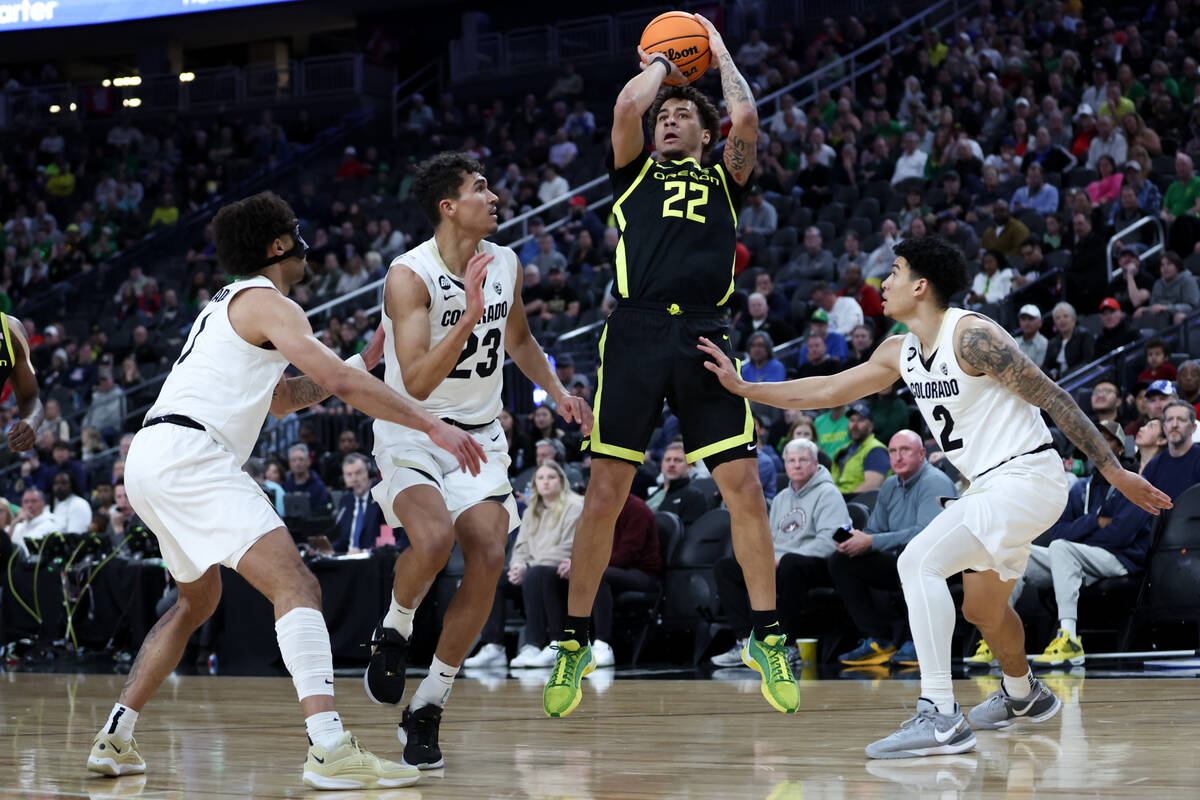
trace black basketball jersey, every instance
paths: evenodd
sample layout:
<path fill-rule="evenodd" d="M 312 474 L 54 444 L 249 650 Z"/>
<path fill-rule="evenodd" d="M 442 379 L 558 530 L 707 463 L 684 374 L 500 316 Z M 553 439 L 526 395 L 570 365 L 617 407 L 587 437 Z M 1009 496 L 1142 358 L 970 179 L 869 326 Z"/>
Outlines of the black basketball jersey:
<path fill-rule="evenodd" d="M 11 333 L 7 314 L 0 312 L 0 388 L 8 380 L 14 371 L 15 361 L 15 356 Z"/>
<path fill-rule="evenodd" d="M 615 257 L 614 297 L 695 307 L 723 307 L 733 291 L 737 217 L 746 189 L 730 178 L 721 164 L 703 168 L 694 158 L 657 162 L 648 154 L 616 169 L 611 151 L 607 160 L 616 200 L 613 211 L 621 234 Z"/>

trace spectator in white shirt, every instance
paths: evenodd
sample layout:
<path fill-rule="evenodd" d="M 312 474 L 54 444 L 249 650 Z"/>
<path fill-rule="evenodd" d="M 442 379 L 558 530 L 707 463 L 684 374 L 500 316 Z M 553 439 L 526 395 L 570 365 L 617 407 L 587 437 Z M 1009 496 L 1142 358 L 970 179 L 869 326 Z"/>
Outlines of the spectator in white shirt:
<path fill-rule="evenodd" d="M 131 146 L 142 143 L 143 135 L 138 129 L 134 127 L 130 119 L 126 117 L 121 124 L 111 129 L 107 136 L 107 145 L 120 150 L 128 150 Z"/>
<path fill-rule="evenodd" d="M 834 289 L 824 282 L 819 282 L 813 285 L 811 292 L 811 297 L 813 304 L 826 311 L 829 317 L 829 329 L 846 337 L 856 326 L 864 324 L 864 317 L 861 307 L 854 298 L 837 295 Z"/>
<path fill-rule="evenodd" d="M 65 145 L 64 139 L 56 128 L 50 127 L 41 140 L 39 146 L 39 151 L 51 158 L 63 152 Z"/>
<path fill-rule="evenodd" d="M 809 136 L 809 140 L 813 151 L 805 157 L 809 160 L 818 163 L 827 168 L 831 167 L 836 156 L 836 152 L 830 145 L 826 144 L 826 138 L 824 129 L 818 126 L 812 129 Z"/>
<path fill-rule="evenodd" d="M 89 503 L 77 494 L 73 479 L 69 472 L 64 471 L 58 473 L 52 480 L 51 488 L 53 498 L 52 513 L 56 523 L 56 530 L 63 533 L 86 533 L 92 519 L 92 511 Z"/>
<path fill-rule="evenodd" d="M 967 304 L 977 306 L 986 303 L 999 303 L 1011 292 L 1013 273 L 1007 265 L 1007 259 L 1000 251 L 993 249 L 984 252 L 981 261 L 982 270 L 975 275 L 970 293 L 966 299 Z"/>
<path fill-rule="evenodd" d="M 868 280 L 873 279 L 884 280 L 890 273 L 895 259 L 893 247 L 900 240 L 898 225 L 892 220 L 886 217 L 881 224 L 880 232 L 883 236 L 883 242 L 869 254 L 864 271 L 864 278 Z"/>
<path fill-rule="evenodd" d="M 554 143 L 550 147 L 548 156 L 549 162 L 559 168 L 564 168 L 578 156 L 578 146 L 568 138 L 568 134 L 565 128 L 559 128 L 554 137 Z"/>
<path fill-rule="evenodd" d="M 51 533 L 56 532 L 58 528 L 57 521 L 46 504 L 44 496 L 39 489 L 31 487 L 23 493 L 21 508 L 8 531 L 14 545 L 27 552 L 25 541 L 29 539 L 40 539 Z"/>
<path fill-rule="evenodd" d="M 548 164 L 544 169 L 542 182 L 538 190 L 538 199 L 543 205 L 568 194 L 570 188 L 569 183 L 558 173 L 558 169 L 552 164 Z"/>
<path fill-rule="evenodd" d="M 919 140 L 916 133 L 910 131 L 903 136 L 902 143 L 903 153 L 897 158 L 896 167 L 890 182 L 894 185 L 911 178 L 919 178 L 924 179 L 928 155 L 918 148 Z"/>
<path fill-rule="evenodd" d="M 1089 168 L 1098 169 L 1098 162 L 1101 156 L 1108 155 L 1112 158 L 1115 164 L 1124 164 L 1127 159 L 1127 143 L 1122 133 L 1113 129 L 1112 118 L 1108 115 L 1099 115 L 1095 121 L 1097 133 L 1092 140 L 1089 148 L 1087 164 Z"/>
<path fill-rule="evenodd" d="M 749 34 L 749 38 L 739 49 L 735 60 L 744 72 L 751 73 L 755 72 L 758 65 L 765 61 L 769 52 L 768 44 L 762 39 L 761 32 L 757 29 L 752 29 Z"/>

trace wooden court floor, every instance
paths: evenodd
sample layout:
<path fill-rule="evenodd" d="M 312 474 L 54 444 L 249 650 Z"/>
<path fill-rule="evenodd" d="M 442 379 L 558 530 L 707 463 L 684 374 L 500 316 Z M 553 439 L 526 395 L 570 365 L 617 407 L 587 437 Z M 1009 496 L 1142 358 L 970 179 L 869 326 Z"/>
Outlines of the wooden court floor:
<path fill-rule="evenodd" d="M 546 720 L 540 709 L 541 675 L 526 679 L 458 680 L 443 722 L 441 742 L 448 765 L 409 789 L 372 792 L 310 792 L 299 779 L 307 742 L 292 686 L 287 678 L 172 677 L 142 714 L 136 734 L 149 769 L 145 776 L 107 779 L 84 770 L 92 735 L 105 718 L 123 680 L 120 676 L 0 673 L 0 798 L 268 798 L 301 796 L 406 800 L 453 798 L 765 798 L 772 800 L 921 797 L 954 798 L 1102 797 L 1183 799 L 1200 795 L 1200 680 L 1050 678 L 1065 705 L 1062 714 L 1043 725 L 978 734 L 978 751 L 964 755 L 871 763 L 861 754 L 865 743 L 891 732 L 906 715 L 901 703 L 914 703 L 918 685 L 912 681 L 804 681 L 801 712 L 788 718 L 771 710 L 758 694 L 757 681 L 641 680 L 589 681 L 583 705 L 568 719 Z M 393 709 L 370 705 L 357 679 L 338 679 L 339 706 L 349 726 L 375 752 L 398 759 Z M 959 701 L 973 705 L 998 684 L 994 677 L 955 682 Z"/>

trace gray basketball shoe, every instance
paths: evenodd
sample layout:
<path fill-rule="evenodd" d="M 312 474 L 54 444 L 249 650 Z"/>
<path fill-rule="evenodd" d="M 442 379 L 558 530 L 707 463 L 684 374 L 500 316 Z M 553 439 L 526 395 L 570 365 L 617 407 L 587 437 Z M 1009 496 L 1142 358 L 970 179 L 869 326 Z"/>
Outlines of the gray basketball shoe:
<path fill-rule="evenodd" d="M 866 755 L 871 758 L 884 759 L 909 758 L 936 755 L 952 755 L 973 749 L 976 744 L 976 738 L 956 703 L 954 714 L 941 714 L 934 703 L 924 698 L 919 698 L 916 713 L 901 725 L 898 731 L 883 739 L 876 741 L 865 748 Z"/>
<path fill-rule="evenodd" d="M 1028 719 L 1034 722 L 1042 722 L 1051 718 L 1060 710 L 1062 703 L 1041 680 L 1036 680 L 1036 688 L 1030 697 L 1019 699 L 1012 698 L 1003 687 L 990 694 L 983 702 L 971 709 L 968 715 L 969 724 L 983 730 L 1006 728 L 1021 719 Z"/>

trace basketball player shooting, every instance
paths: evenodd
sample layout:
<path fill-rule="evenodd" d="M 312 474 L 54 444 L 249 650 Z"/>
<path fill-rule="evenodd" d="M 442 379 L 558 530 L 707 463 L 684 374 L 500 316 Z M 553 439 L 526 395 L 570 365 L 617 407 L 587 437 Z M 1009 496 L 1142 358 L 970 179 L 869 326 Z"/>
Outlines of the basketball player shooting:
<path fill-rule="evenodd" d="M 1095 463 L 1109 483 L 1135 504 L 1153 514 L 1172 505 L 1168 496 L 1119 464 L 1100 433 L 1066 391 L 1052 381 L 1020 351 L 1011 336 L 991 320 L 971 312 L 947 307 L 949 298 L 967 286 L 966 263 L 960 251 L 938 236 L 909 239 L 895 246 L 895 263 L 883 286 L 884 311 L 911 331 L 885 340 L 866 363 L 830 377 L 757 384 L 743 382 L 724 350 L 702 337 L 698 347 L 712 358 L 706 365 L 731 392 L 757 402 L 794 410 L 836 407 L 885 389 L 902 376 L 946 456 L 972 485 L 968 493 L 951 503 L 909 543 L 897 562 L 921 672 L 921 693 L 915 715 L 894 734 L 868 745 L 865 753 L 871 758 L 902 758 L 963 752 L 976 746 L 973 730 L 1006 727 L 1019 718 L 1041 723 L 1056 714 L 1062 703 L 1028 668 L 1021 620 L 1007 602 L 1016 579 L 1024 573 L 1033 540 L 1055 522 L 1066 504 L 1068 484 L 1039 409 L 1047 412 L 1061 431 Z M 950 656 L 955 610 L 945 579 L 965 570 L 963 616 L 978 627 L 1003 669 L 1002 687 L 964 717 L 953 697 Z"/>
<path fill-rule="evenodd" d="M 437 738 L 442 712 L 460 667 L 488 617 L 505 558 L 507 534 L 521 523 L 508 478 L 508 444 L 500 423 L 503 355 L 506 351 L 524 374 L 549 393 L 559 414 L 567 421 L 577 421 L 585 435 L 592 429 L 592 411 L 584 400 L 568 394 L 529 329 L 522 301 L 522 268 L 513 250 L 484 240 L 497 230 L 496 196 L 488 187 L 483 165 L 463 153 L 442 153 L 419 166 L 412 192 L 435 229 L 434 236 L 392 262 L 385 284 L 383 313 L 385 380 L 398 394 L 470 435 L 488 456 L 478 473 L 466 474 L 424 433 L 384 420 L 375 421 L 375 455 L 382 481 L 372 490 L 390 525 L 403 525 L 411 543 L 396 560 L 391 606 L 375 632 L 364 684 L 371 701 L 398 705 L 404 695 L 406 662 L 415 611 L 459 542 L 465 563 L 464 576 L 445 614 L 442 631 L 430 669 L 402 713 L 399 729 L 406 763 L 426 770 L 444 766 Z"/>
<path fill-rule="evenodd" d="M 373 756 L 344 727 L 335 709 L 330 639 L 320 607 L 320 589 L 271 503 L 242 467 L 252 450 L 268 411 L 279 418 L 334 394 L 361 411 L 389 422 L 422 430 L 464 471 L 479 473 L 484 448 L 463 431 L 416 407 L 364 370 L 374 365 L 358 354 L 343 362 L 316 338 L 302 309 L 286 295 L 305 276 L 307 248 L 291 207 L 279 197 L 267 192 L 224 206 L 213 219 L 217 257 L 230 273 L 246 277 L 217 291 L 201 313 L 129 451 L 124 479 L 131 506 L 157 537 L 165 564 L 179 586 L 179 599 L 149 631 L 131 667 L 127 681 L 104 726 L 93 740 L 87 769 L 109 776 L 142 773 L 146 767 L 132 734 L 140 711 L 180 660 L 189 637 L 214 612 L 221 595 L 220 563 L 235 570 L 273 604 L 279 648 L 300 700 L 310 744 L 303 770 L 303 782 L 317 789 L 393 788 L 417 781 L 418 770 Z M 307 375 L 280 381 L 289 361 Z"/>
<path fill-rule="evenodd" d="M 618 307 L 608 319 L 600 345 L 601 364 L 595 400 L 596 424 L 584 446 L 594 456 L 584 506 L 573 544 L 567 619 L 558 642 L 557 661 L 543 694 L 544 711 L 551 717 L 566 716 L 582 701 L 581 678 L 594 669 L 589 630 L 593 602 L 613 549 L 614 525 L 666 400 L 679 419 L 688 462 L 704 458 L 730 511 L 733 546 L 749 591 L 754 626 L 742 654 L 743 661 L 761 674 L 761 692 L 771 706 L 782 713 L 795 713 L 799 703 L 798 687 L 786 658 L 786 636 L 776 613 L 775 567 L 766 507 L 757 469 L 755 431 L 748 403 L 725 390 L 704 368 L 705 359 L 694 349 L 697 336 L 711 337 L 729 348 L 725 306 L 732 292 L 736 218 L 755 164 L 758 117 L 751 93 L 713 25 L 697 15 L 708 35 L 712 57 L 719 65 L 723 93 L 732 121 L 721 164 L 700 165 L 719 135 L 720 117 L 709 98 L 688 83 L 677 66 L 664 57 L 640 50 L 642 72 L 627 82 L 615 103 L 609 164 L 616 202 L 613 209 L 622 233 L 613 271 Z M 645 153 L 645 115 L 653 129 L 654 158 Z"/>

